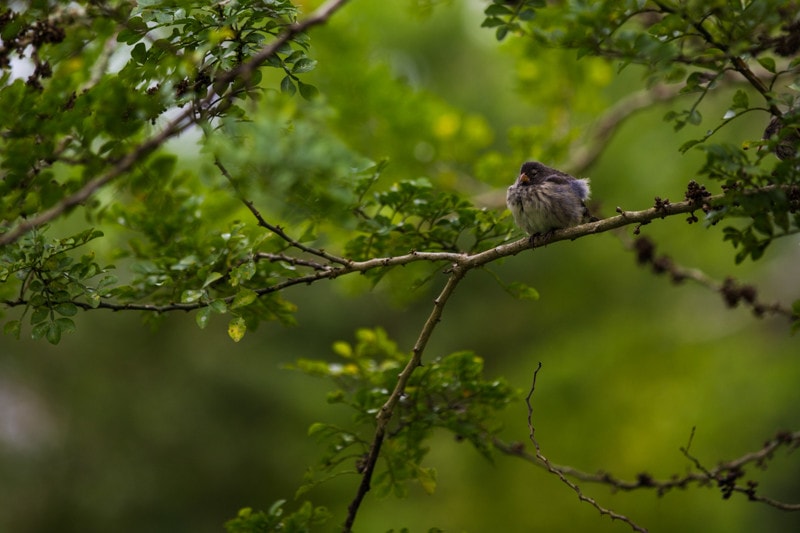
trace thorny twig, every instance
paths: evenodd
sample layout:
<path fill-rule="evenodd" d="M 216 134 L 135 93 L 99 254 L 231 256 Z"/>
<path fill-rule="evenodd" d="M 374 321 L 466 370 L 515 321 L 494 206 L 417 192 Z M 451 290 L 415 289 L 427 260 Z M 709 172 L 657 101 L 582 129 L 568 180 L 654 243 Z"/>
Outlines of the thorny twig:
<path fill-rule="evenodd" d="M 689 446 L 681 448 L 681 452 L 696 466 L 694 470 L 681 475 L 677 474 L 663 479 L 657 479 L 645 471 L 636 475 L 635 479 L 623 479 L 605 471 L 587 472 L 570 466 L 551 464 L 552 468 L 571 478 L 582 482 L 606 485 L 616 490 L 628 492 L 639 490 L 655 490 L 659 497 L 674 489 L 685 489 L 691 485 L 709 486 L 727 478 L 727 473 L 741 470 L 744 466 L 752 464 L 763 468 L 778 449 L 783 447 L 791 451 L 800 446 L 800 431 L 795 432 L 780 432 L 766 442 L 761 449 L 744 454 L 738 458 L 720 463 L 716 467 L 709 469 L 705 467 L 695 458 L 688 454 Z M 546 467 L 535 454 L 525 450 L 524 446 L 519 443 L 507 443 L 495 437 L 493 444 L 495 448 L 505 454 L 523 459 L 544 468 Z M 800 503 L 791 503 L 783 502 L 756 494 L 753 486 L 737 486 L 733 491 L 745 494 L 752 501 L 757 501 L 784 511 L 800 511 Z"/>
<path fill-rule="evenodd" d="M 529 431 L 529 439 L 533 443 L 535 450 L 535 457 L 549 472 L 555 475 L 566 485 L 576 493 L 580 501 L 588 503 L 592 506 L 602 515 L 607 515 L 613 520 L 619 520 L 627 524 L 635 531 L 642 533 L 647 533 L 648 530 L 637 524 L 631 519 L 610 509 L 603 507 L 594 499 L 584 494 L 580 487 L 569 479 L 563 472 L 549 461 L 543 454 L 539 443 L 535 436 L 535 428 L 533 422 L 533 416 L 532 397 L 535 390 L 537 377 L 542 365 L 541 361 L 534 372 L 531 387 L 525 401 L 527 406 L 528 414 L 527 419 Z"/>

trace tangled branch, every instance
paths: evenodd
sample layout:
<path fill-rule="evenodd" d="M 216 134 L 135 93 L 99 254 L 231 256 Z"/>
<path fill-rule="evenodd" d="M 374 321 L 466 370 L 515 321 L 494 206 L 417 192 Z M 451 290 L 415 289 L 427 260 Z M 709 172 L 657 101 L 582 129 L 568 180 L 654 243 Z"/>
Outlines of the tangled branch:
<path fill-rule="evenodd" d="M 790 452 L 800 446 L 800 431 L 792 432 L 780 432 L 765 442 L 762 448 L 745 454 L 736 459 L 720 462 L 715 468 L 707 468 L 689 452 L 695 431 L 693 427 L 689 443 L 686 447 L 680 447 L 681 453 L 691 462 L 696 469 L 683 474 L 676 474 L 664 479 L 658 479 L 646 472 L 639 473 L 635 479 L 626 480 L 604 471 L 591 473 L 568 466 L 550 463 L 551 468 L 567 477 L 583 482 L 606 485 L 615 490 L 630 492 L 638 490 L 654 490 L 660 497 L 674 489 L 684 489 L 690 486 L 709 487 L 716 485 L 722 492 L 724 499 L 736 492 L 747 496 L 748 500 L 762 503 L 783 511 L 800 511 L 800 503 L 784 502 L 755 493 L 757 485 L 754 481 L 736 482 L 744 476 L 744 466 L 753 465 L 763 469 L 779 449 L 784 448 Z M 541 467 L 547 467 L 536 454 L 527 451 L 521 443 L 507 443 L 494 438 L 494 448 L 507 455 L 517 457 Z"/>

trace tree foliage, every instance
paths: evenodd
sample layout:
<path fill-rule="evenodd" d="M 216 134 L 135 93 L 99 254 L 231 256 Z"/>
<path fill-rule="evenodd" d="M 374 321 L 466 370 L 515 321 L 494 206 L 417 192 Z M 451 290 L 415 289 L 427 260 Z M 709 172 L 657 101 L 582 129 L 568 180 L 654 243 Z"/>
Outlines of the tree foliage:
<path fill-rule="evenodd" d="M 482 23 L 516 58 L 520 83 L 529 83 L 543 67 L 552 77 L 521 97 L 552 102 L 536 123 L 509 127 L 506 151 L 495 148 L 487 121 L 399 82 L 382 68 L 349 61 L 313 79 L 315 68 L 335 58 L 336 50 L 314 50 L 314 30 L 345 12 L 364 8 L 337 0 L 303 14 L 291 0 L 210 2 L 148 0 L 136 2 L 18 2 L 0 10 L 0 108 L 4 109 L 0 125 L 0 299 L 5 309 L 4 333 L 18 339 L 27 335 L 57 344 L 76 330 L 75 315 L 103 310 L 138 311 L 154 322 L 173 311 L 191 312 L 199 329 L 220 325 L 236 343 L 265 322 L 295 325 L 297 308 L 287 288 L 357 275 L 370 287 L 386 287 L 405 303 L 432 290 L 438 294 L 412 349 L 400 349 L 381 327 L 357 330 L 354 341 L 334 344 L 335 360 L 299 359 L 291 368 L 330 381 L 328 401 L 353 411 L 347 426 L 322 420 L 311 425 L 308 435 L 324 443 L 325 453 L 309 470 L 299 494 L 344 474 L 360 479 L 348 511 L 335 513 L 350 531 L 367 492 L 405 496 L 413 482 L 432 494 L 438 485 L 436 470 L 425 462 L 436 432 L 468 442 L 490 462 L 499 451 L 544 466 L 600 511 L 643 531 L 643 526 L 583 495 L 581 479 L 625 490 L 674 488 L 645 474 L 629 485 L 611 475 L 597 477 L 550 463 L 534 437 L 533 408 L 528 397 L 531 455 L 522 444 L 502 442 L 498 413 L 523 395 L 505 380 L 485 377 L 482 357 L 470 349 L 431 358 L 423 357 L 447 303 L 471 270 L 489 270 L 503 288 L 517 297 L 537 299 L 537 289 L 493 271 L 505 259 L 533 246 L 513 225 L 496 193 L 524 157 L 562 161 L 567 170 L 579 172 L 595 163 L 618 126 L 634 112 L 668 100 L 677 104 L 662 117 L 677 135 L 702 124 L 705 132 L 672 147 L 676 153 L 702 153 L 702 162 L 684 181 L 684 199 L 662 200 L 554 234 L 536 246 L 632 226 L 636 235 L 650 221 L 684 215 L 690 224 L 721 227 L 720 238 L 733 244 L 733 263 L 761 260 L 777 239 L 795 236 L 800 228 L 800 114 L 796 113 L 800 31 L 795 1 L 672 1 L 650 0 L 550 2 L 531 0 L 484 2 Z M 730 279 L 719 283 L 662 255 L 642 237 L 634 245 L 639 262 L 680 281 L 690 278 L 720 293 L 730 307 L 744 301 L 757 315 L 780 314 L 799 327 L 800 302 L 764 305 L 754 287 Z M 228 531 L 308 531 L 329 519 L 329 512 L 308 502 L 286 517 L 281 500 L 266 512 L 242 511 L 225 525 Z M 726 499 L 736 493 L 786 511 L 799 506 L 766 498 L 744 475 L 745 461 L 710 470 L 691 455 L 695 472 L 683 485 L 717 483 Z M 593 137 L 565 109 L 594 118 L 603 111 L 601 94 L 614 77 L 630 76 L 643 89 L 600 117 Z M 776 448 L 798 446 L 800 435 L 785 431 L 755 454 L 766 462 Z M 344 98 L 323 88 L 338 76 L 364 92 Z M 744 128 L 738 143 L 722 137 L 757 114 L 764 128 Z M 374 113 L 385 106 L 397 106 L 396 113 Z M 392 126 L 404 133 L 389 143 Z M 353 123 L 370 123 L 370 135 Z M 396 153 L 416 154 L 395 163 Z"/>

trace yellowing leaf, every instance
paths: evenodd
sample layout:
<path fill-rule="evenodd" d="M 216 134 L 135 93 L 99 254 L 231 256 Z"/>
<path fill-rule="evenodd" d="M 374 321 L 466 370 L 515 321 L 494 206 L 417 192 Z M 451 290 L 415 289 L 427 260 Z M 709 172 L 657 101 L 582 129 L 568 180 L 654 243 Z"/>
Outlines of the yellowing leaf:
<path fill-rule="evenodd" d="M 246 330 L 246 325 L 245 320 L 241 317 L 235 317 L 229 322 L 228 327 L 228 335 L 234 342 L 238 342 L 242 339 L 245 334 Z"/>
<path fill-rule="evenodd" d="M 436 474 L 436 470 L 432 468 L 426 468 L 420 467 L 417 472 L 417 479 L 425 492 L 430 495 L 434 493 L 437 485 Z"/>
<path fill-rule="evenodd" d="M 342 341 L 337 341 L 333 343 L 333 351 L 338 355 L 345 358 L 350 358 L 353 352 L 350 344 L 346 342 Z"/>

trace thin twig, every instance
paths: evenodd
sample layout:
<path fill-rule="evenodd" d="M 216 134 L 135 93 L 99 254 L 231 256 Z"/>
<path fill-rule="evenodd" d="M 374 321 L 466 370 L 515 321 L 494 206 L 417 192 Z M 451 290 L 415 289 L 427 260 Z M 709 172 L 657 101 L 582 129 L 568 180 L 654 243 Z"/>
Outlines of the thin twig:
<path fill-rule="evenodd" d="M 258 252 L 253 255 L 253 260 L 266 260 L 272 262 L 280 262 L 295 266 L 301 266 L 320 271 L 327 271 L 334 267 L 317 262 L 291 256 L 284 253 L 278 253 Z"/>
<path fill-rule="evenodd" d="M 533 415 L 532 398 L 536 385 L 536 380 L 543 363 L 539 362 L 534 373 L 531 387 L 525 401 L 528 409 L 528 416 L 529 438 L 535 447 L 536 457 L 544 466 L 549 472 L 555 475 L 566 485 L 576 493 L 580 501 L 588 503 L 592 506 L 602 515 L 607 515 L 613 520 L 619 520 L 626 523 L 635 531 L 642 533 L 647 533 L 648 530 L 638 525 L 626 516 L 604 507 L 598 504 L 596 500 L 584 494 L 578 485 L 571 481 L 542 454 L 540 445 L 538 441 L 535 437 L 535 428 L 532 419 Z"/>
<path fill-rule="evenodd" d="M 257 221 L 258 225 L 274 233 L 289 245 L 302 251 L 322 258 L 332 263 L 346 266 L 351 262 L 346 259 L 341 258 L 328 253 L 320 249 L 307 246 L 294 239 L 287 235 L 281 227 L 267 222 L 252 201 L 246 199 L 239 190 L 234 179 L 227 169 L 217 157 L 214 163 L 237 192 L 241 200 Z"/>

